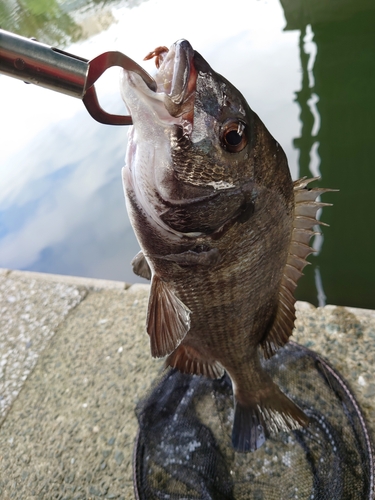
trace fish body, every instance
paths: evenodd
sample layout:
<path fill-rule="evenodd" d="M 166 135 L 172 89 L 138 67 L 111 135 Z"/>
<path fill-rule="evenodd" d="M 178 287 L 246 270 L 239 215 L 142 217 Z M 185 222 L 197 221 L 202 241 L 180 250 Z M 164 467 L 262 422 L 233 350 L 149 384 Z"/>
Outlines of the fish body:
<path fill-rule="evenodd" d="M 306 189 L 309 180 L 291 181 L 286 155 L 238 90 L 223 77 L 215 72 L 186 40 L 179 40 L 168 50 L 162 46 L 147 57 L 156 56 L 159 70 L 156 76 L 157 92 L 151 91 L 138 75 L 124 71 L 122 78 L 122 95 L 133 120 L 123 174 L 124 188 L 129 215 L 142 250 L 133 261 L 134 272 L 151 280 L 147 324 L 152 356 L 166 357 L 166 364 L 183 372 L 218 378 L 227 372 L 232 381 L 235 407 L 232 440 L 235 450 L 246 451 L 258 449 L 269 434 L 308 425 L 308 417 L 278 387 L 261 367 L 260 356 L 270 357 L 287 341 L 293 330 L 295 316 L 293 292 L 311 249 L 308 244 L 312 234 L 318 208 L 326 204 L 314 201 L 325 189 Z"/>

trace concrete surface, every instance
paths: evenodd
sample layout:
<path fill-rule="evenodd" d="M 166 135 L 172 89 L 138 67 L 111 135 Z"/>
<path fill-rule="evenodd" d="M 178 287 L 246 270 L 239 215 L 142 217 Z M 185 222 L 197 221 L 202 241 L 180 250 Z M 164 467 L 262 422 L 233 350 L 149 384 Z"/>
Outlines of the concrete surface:
<path fill-rule="evenodd" d="M 134 409 L 137 402 L 145 395 L 162 368 L 162 361 L 151 359 L 147 334 L 144 329 L 149 286 L 145 285 L 128 285 L 124 283 L 16 271 L 0 270 L 0 498 L 5 499 L 134 499 L 132 481 L 132 454 L 137 425 Z M 375 312 L 331 306 L 317 309 L 306 303 L 298 303 L 298 317 L 294 339 L 323 354 L 346 377 L 360 402 L 371 429 L 375 430 Z"/>

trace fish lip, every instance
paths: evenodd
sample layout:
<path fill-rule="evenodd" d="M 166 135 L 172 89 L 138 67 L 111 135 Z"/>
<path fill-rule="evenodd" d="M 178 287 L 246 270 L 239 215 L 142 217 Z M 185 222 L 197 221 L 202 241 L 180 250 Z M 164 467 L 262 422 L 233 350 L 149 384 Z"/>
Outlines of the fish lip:
<path fill-rule="evenodd" d="M 193 60 L 195 52 L 190 44 L 187 40 L 181 39 L 176 42 L 170 47 L 169 51 L 165 53 L 158 71 L 154 77 L 156 84 L 156 91 L 151 90 L 137 74 L 124 70 L 122 81 L 132 88 L 142 101 L 155 112 L 154 118 L 158 118 L 162 122 L 172 122 L 173 118 L 178 119 L 182 118 L 192 122 L 193 110 L 195 93 L 196 73 Z M 127 103 L 126 95 L 123 92 L 123 97 L 129 108 L 130 114 L 132 114 L 131 103 Z M 181 124 L 179 119 L 176 123 Z"/>
<path fill-rule="evenodd" d="M 169 50 L 166 47 L 164 51 L 160 51 L 163 47 L 157 49 L 145 59 L 149 59 L 157 54 L 156 64 L 159 69 L 154 78 L 157 86 L 156 93 L 163 95 L 164 103 L 166 109 L 172 117 L 178 117 L 183 116 L 191 121 L 193 109 L 196 81 L 196 73 L 194 65 L 194 58 L 195 52 L 189 42 L 184 39 L 180 39 L 171 46 Z"/>
<path fill-rule="evenodd" d="M 156 92 L 161 92 L 168 96 L 170 100 L 177 104 L 181 104 L 184 98 L 188 85 L 190 76 L 190 70 L 195 52 L 189 42 L 184 39 L 180 39 L 172 45 L 169 49 L 165 46 L 159 47 L 145 57 L 145 61 L 155 57 L 155 61 L 158 71 L 155 76 Z"/>
<path fill-rule="evenodd" d="M 173 74 L 170 91 L 166 97 L 176 105 L 181 105 L 186 100 L 192 71 L 194 52 L 193 48 L 187 40 L 182 39 L 179 40 L 172 46 L 175 52 L 174 61 Z M 160 69 L 162 70 L 162 65 Z"/>
<path fill-rule="evenodd" d="M 170 125 L 174 124 L 183 126 L 184 132 L 188 133 L 190 124 L 192 123 L 195 92 L 196 74 L 193 61 L 195 52 L 187 40 L 181 39 L 174 43 L 165 54 L 158 71 L 155 76 L 156 90 L 152 91 L 140 76 L 130 71 L 123 70 L 122 77 L 122 95 L 134 122 L 137 113 L 134 98 L 129 98 L 127 88 L 132 90 L 133 96 L 136 95 L 150 111 L 155 119 L 160 123 Z"/>

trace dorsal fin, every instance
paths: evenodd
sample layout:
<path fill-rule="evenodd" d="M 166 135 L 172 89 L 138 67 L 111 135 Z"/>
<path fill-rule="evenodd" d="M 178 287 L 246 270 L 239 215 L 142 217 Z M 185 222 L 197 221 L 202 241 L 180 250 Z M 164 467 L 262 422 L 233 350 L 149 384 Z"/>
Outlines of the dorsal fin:
<path fill-rule="evenodd" d="M 303 268 L 310 263 L 306 261 L 306 257 L 314 251 L 309 244 L 311 237 L 318 233 L 314 230 L 314 226 L 319 225 L 326 225 L 317 219 L 317 213 L 320 208 L 333 205 L 328 203 L 323 203 L 316 200 L 321 194 L 336 190 L 320 188 L 305 189 L 310 182 L 320 179 L 318 177 L 308 179 L 305 177 L 294 182 L 294 191 L 295 203 L 292 236 L 290 244 L 287 262 L 284 271 L 279 292 L 279 301 L 274 322 L 269 332 L 266 337 L 262 342 L 265 357 L 270 358 L 281 347 L 287 342 L 293 331 L 295 318 L 295 302 L 294 293 L 298 280 L 303 274 Z"/>
<path fill-rule="evenodd" d="M 153 357 L 163 357 L 169 354 L 175 350 L 184 338 L 190 327 L 190 314 L 191 312 L 175 294 L 173 290 L 169 288 L 168 284 L 160 279 L 156 274 L 152 278 L 147 317 L 147 331 L 150 337 L 151 353 Z"/>

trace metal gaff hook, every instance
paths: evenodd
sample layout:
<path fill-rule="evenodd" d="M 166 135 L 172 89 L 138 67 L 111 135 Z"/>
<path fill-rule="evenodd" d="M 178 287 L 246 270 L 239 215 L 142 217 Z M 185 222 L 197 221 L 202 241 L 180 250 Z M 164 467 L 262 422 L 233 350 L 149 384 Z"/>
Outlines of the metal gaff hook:
<path fill-rule="evenodd" d="M 132 125 L 132 120 L 131 116 L 117 115 L 110 114 L 102 109 L 98 101 L 94 84 L 103 73 L 107 69 L 114 66 L 119 66 L 127 70 L 137 73 L 145 82 L 151 90 L 156 90 L 156 83 L 150 75 L 144 71 L 142 67 L 125 55 L 120 52 L 114 51 L 110 51 L 100 55 L 88 62 L 89 70 L 87 75 L 86 88 L 86 92 L 82 99 L 85 106 L 92 117 L 100 123 L 116 125 Z"/>

